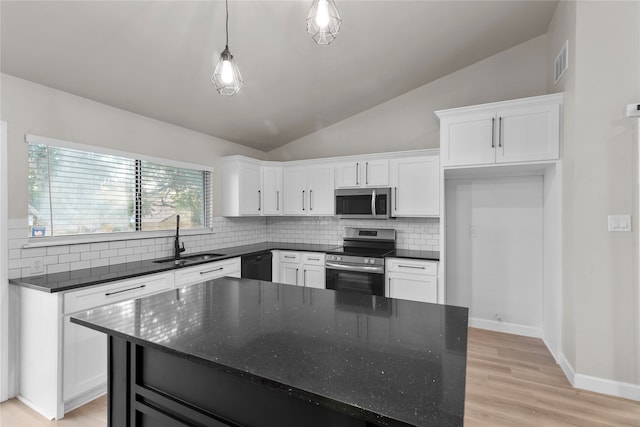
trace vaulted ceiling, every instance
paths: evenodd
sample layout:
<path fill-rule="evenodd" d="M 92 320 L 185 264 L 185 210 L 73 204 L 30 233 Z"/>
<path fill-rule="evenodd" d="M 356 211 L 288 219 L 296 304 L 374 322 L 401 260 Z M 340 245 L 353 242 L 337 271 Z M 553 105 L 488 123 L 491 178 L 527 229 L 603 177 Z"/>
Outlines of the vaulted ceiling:
<path fill-rule="evenodd" d="M 229 5 L 229 46 L 239 66 L 245 82 L 239 94 L 229 97 L 220 96 L 210 82 L 211 74 L 225 43 L 225 3 L 221 1 L 4 1 L 0 3 L 1 25 L 1 68 L 2 72 L 133 112 L 266 151 L 276 148 L 546 32 L 556 7 L 557 1 L 335 1 L 343 18 L 342 30 L 335 41 L 327 46 L 317 46 L 306 32 L 305 20 L 311 1 L 254 1 L 230 0 Z"/>

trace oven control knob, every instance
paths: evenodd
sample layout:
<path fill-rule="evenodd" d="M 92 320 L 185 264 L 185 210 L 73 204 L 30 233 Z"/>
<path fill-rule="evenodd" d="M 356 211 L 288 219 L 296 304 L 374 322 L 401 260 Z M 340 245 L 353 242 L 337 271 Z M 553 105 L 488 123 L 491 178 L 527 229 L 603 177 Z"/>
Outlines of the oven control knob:
<path fill-rule="evenodd" d="M 336 256 L 336 261 L 342 261 L 342 257 L 340 256 Z"/>
<path fill-rule="evenodd" d="M 366 259 L 364 259 L 365 264 L 371 263 L 373 260 L 369 259 L 364 258 Z"/>

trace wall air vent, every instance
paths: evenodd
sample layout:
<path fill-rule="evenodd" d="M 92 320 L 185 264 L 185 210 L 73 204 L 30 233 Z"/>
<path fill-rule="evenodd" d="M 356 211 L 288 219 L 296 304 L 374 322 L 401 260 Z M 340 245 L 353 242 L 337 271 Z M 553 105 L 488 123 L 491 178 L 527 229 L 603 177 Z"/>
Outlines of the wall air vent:
<path fill-rule="evenodd" d="M 568 41 L 566 41 L 557 57 L 556 57 L 554 65 L 554 85 L 558 83 L 561 78 L 568 67 Z"/>

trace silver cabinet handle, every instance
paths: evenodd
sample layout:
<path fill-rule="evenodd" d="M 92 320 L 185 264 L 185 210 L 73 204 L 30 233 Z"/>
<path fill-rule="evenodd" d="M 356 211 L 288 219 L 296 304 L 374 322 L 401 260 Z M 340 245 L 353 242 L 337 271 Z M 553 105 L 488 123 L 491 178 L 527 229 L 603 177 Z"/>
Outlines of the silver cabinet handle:
<path fill-rule="evenodd" d="M 502 128 L 502 117 L 500 117 L 499 120 L 499 129 L 498 142 L 498 146 L 499 148 L 502 147 L 502 138 L 503 140 L 502 133 L 503 135 Z"/>
<path fill-rule="evenodd" d="M 357 161 L 356 166 L 356 185 L 359 185 L 359 164 Z"/>
<path fill-rule="evenodd" d="M 261 209 L 261 192 L 262 191 L 258 190 L 258 201 L 259 199 L 258 211 L 262 210 Z"/>
<path fill-rule="evenodd" d="M 316 261 L 320 261 L 320 258 L 308 258 L 309 260 Z"/>
<path fill-rule="evenodd" d="M 303 189 L 302 194 L 302 209 L 304 212 L 305 208 L 305 192 Z"/>
<path fill-rule="evenodd" d="M 312 207 L 312 198 L 313 200 L 312 190 L 309 190 L 309 199 L 310 197 L 309 202 L 310 202 L 309 205 L 309 210 L 310 210 L 314 209 Z"/>
<path fill-rule="evenodd" d="M 297 287 L 298 283 L 298 274 L 299 270 L 300 269 L 296 268 L 296 280 L 295 284 Z"/>
<path fill-rule="evenodd" d="M 391 277 L 389 277 L 388 282 L 388 293 L 387 297 L 391 298 Z"/>
<path fill-rule="evenodd" d="M 139 289 L 146 287 L 146 285 L 144 284 L 139 286 L 138 286 L 122 290 L 111 292 L 105 293 L 105 296 L 109 296 L 122 293 Z"/>
<path fill-rule="evenodd" d="M 492 118 L 492 125 L 491 142 L 491 148 L 495 148 L 495 118 Z"/>
<path fill-rule="evenodd" d="M 365 176 L 366 180 L 366 185 L 368 185 L 368 162 L 366 162 Z"/>
<path fill-rule="evenodd" d="M 306 270 L 307 269 L 303 270 L 303 286 L 306 286 Z"/>
<path fill-rule="evenodd" d="M 399 268 L 407 268 L 416 269 L 420 269 L 424 270 L 425 268 L 424 266 L 420 266 L 404 265 L 398 265 Z"/>
<path fill-rule="evenodd" d="M 284 258 L 293 259 L 296 257 L 294 256 L 289 256 L 285 255 Z"/>
<path fill-rule="evenodd" d="M 275 210 L 279 211 L 279 191 L 276 191 L 276 197 L 277 205 L 277 209 Z"/>
<path fill-rule="evenodd" d="M 376 208 L 375 204 L 376 200 L 376 193 L 375 189 L 373 190 L 372 191 L 371 206 L 372 216 L 375 217 L 376 215 Z"/>
<path fill-rule="evenodd" d="M 224 269 L 224 267 L 219 267 L 219 268 L 203 271 L 198 274 L 202 275 L 217 271 L 220 271 Z"/>

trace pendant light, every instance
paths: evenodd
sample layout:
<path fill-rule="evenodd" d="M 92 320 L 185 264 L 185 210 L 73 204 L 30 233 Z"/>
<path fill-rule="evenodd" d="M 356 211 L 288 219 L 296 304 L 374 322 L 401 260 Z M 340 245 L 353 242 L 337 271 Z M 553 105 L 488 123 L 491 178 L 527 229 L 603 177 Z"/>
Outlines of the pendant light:
<path fill-rule="evenodd" d="M 337 36 L 339 32 L 342 20 L 339 14 L 336 6 L 334 0 L 313 0 L 311 8 L 307 17 L 307 31 L 318 45 L 329 45 Z"/>
<path fill-rule="evenodd" d="M 239 92 L 243 82 L 239 69 L 228 47 L 228 21 L 229 17 L 228 10 L 228 0 L 225 0 L 226 10 L 226 39 L 225 48 L 221 54 L 220 59 L 211 78 L 211 82 L 216 88 L 219 94 L 229 96 L 233 95 Z"/>

